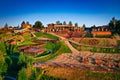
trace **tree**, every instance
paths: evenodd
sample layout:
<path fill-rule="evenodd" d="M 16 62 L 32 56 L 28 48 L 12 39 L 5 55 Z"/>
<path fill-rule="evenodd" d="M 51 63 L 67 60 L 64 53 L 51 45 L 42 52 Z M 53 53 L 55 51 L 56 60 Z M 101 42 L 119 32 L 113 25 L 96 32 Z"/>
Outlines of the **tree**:
<path fill-rule="evenodd" d="M 5 50 L 8 56 L 9 55 L 10 55 L 14 53 L 15 45 L 9 44 L 8 44 L 5 42 L 4 41 Z"/>
<path fill-rule="evenodd" d="M 4 28 L 8 29 L 6 28 L 8 28 L 8 24 L 6 23 L 4 26 Z"/>
<path fill-rule="evenodd" d="M 80 31 L 84 32 L 86 27 L 84 23 L 81 29 L 83 29 Z"/>
<path fill-rule="evenodd" d="M 33 24 L 33 28 L 43 28 L 44 27 L 41 21 L 36 21 L 34 25 Z"/>
<path fill-rule="evenodd" d="M 5 73 L 6 73 L 7 69 L 7 65 L 5 59 L 5 58 L 2 52 L 0 50 L 0 74 Z"/>
<path fill-rule="evenodd" d="M 21 24 L 21 27 L 24 27 L 22 26 L 26 23 L 25 22 L 24 20 Z"/>
<path fill-rule="evenodd" d="M 96 26 L 94 25 L 91 27 L 96 28 Z"/>
<path fill-rule="evenodd" d="M 109 25 L 109 29 L 114 33 L 116 33 L 120 34 L 120 20 L 115 19 L 115 17 L 113 17 L 111 21 L 110 19 Z"/>
<path fill-rule="evenodd" d="M 83 25 L 84 29 L 86 27 L 84 23 Z"/>
<path fill-rule="evenodd" d="M 69 21 L 69 25 L 72 26 L 73 25 L 71 21 Z"/>
<path fill-rule="evenodd" d="M 57 23 L 59 26 L 60 22 L 61 21 L 56 21 L 56 25 Z"/>
<path fill-rule="evenodd" d="M 12 62 L 12 58 L 10 56 L 6 56 L 5 59 L 6 62 L 8 66 L 11 66 L 13 61 Z"/>
<path fill-rule="evenodd" d="M 18 80 L 28 80 L 26 72 L 26 70 L 27 69 L 23 68 L 19 71 L 18 76 Z"/>
<path fill-rule="evenodd" d="M 27 24 L 29 24 L 28 20 L 26 23 Z"/>
<path fill-rule="evenodd" d="M 0 80 L 3 80 L 3 78 L 4 77 L 0 76 Z"/>
<path fill-rule="evenodd" d="M 78 23 L 75 23 L 75 27 L 78 27 Z"/>
<path fill-rule="evenodd" d="M 62 25 L 62 23 L 59 24 Z"/>
<path fill-rule="evenodd" d="M 20 53 L 19 60 L 18 61 L 18 65 L 26 66 L 26 64 L 27 64 L 25 55 L 22 53 Z"/>
<path fill-rule="evenodd" d="M 110 19 L 109 25 L 109 29 L 113 31 L 114 32 L 116 32 L 116 23 L 117 21 L 114 16 L 111 21 Z"/>
<path fill-rule="evenodd" d="M 116 23 L 116 31 L 119 35 L 120 33 L 120 21 L 119 19 Z"/>
<path fill-rule="evenodd" d="M 63 25 L 66 25 L 66 22 L 64 20 Z"/>

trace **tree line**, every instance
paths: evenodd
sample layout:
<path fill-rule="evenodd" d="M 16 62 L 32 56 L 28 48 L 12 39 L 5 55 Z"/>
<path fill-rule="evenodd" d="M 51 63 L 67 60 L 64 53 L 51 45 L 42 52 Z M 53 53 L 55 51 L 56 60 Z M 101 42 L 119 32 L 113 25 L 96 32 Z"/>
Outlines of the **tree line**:
<path fill-rule="evenodd" d="M 66 25 L 67 24 L 66 21 L 63 21 L 63 23 L 59 21 L 56 21 L 56 24 L 61 25 Z M 70 21 L 69 20 L 68 25 L 73 26 L 74 26 L 78 27 L 78 23 L 77 22 L 73 25 L 72 21 Z"/>
<path fill-rule="evenodd" d="M 108 29 L 109 27 L 110 31 L 112 31 L 113 34 L 117 33 L 120 34 L 120 20 L 119 20 L 114 17 L 109 21 L 108 25 Z M 44 28 L 44 26 L 42 22 L 40 21 L 36 21 L 33 25 L 32 27 L 35 28 Z M 61 21 L 56 21 L 56 24 L 61 25 L 66 25 L 67 24 L 66 21 L 60 22 Z M 72 21 L 70 21 L 69 20 L 68 25 L 78 27 L 78 23 L 77 22 L 73 25 Z M 29 24 L 28 20 L 27 22 L 23 21 L 21 24 L 21 28 L 24 24 Z M 4 26 L 4 28 L 12 27 L 13 26 L 8 26 L 7 22 Z M 85 26 L 85 24 L 82 25 Z M 19 25 L 18 26 L 19 28 Z M 94 26 L 95 28 L 95 25 Z"/>
<path fill-rule="evenodd" d="M 109 29 L 115 34 L 117 33 L 120 34 L 120 20 L 115 19 L 115 17 L 113 17 L 110 21 L 108 25 L 109 25 Z"/>

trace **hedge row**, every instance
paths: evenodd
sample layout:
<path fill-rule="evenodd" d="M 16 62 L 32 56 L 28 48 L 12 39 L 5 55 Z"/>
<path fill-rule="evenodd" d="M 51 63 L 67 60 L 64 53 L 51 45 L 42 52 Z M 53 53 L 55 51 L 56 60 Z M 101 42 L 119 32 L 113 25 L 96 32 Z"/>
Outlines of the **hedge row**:
<path fill-rule="evenodd" d="M 117 45 L 120 46 L 120 40 L 117 40 Z"/>
<path fill-rule="evenodd" d="M 120 49 L 116 48 L 103 48 L 91 47 L 93 48 L 89 51 L 94 52 L 107 53 L 120 53 Z"/>

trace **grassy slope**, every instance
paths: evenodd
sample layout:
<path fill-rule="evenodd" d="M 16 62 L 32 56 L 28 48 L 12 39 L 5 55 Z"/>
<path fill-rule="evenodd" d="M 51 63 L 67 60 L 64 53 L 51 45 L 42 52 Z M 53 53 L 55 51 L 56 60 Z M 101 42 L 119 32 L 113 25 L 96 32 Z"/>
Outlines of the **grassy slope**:
<path fill-rule="evenodd" d="M 26 33 L 22 35 L 24 36 L 22 37 L 26 40 L 23 42 L 18 44 L 18 46 L 26 45 L 33 44 L 34 44 L 34 42 L 30 42 L 36 38 L 32 38 L 30 34 L 31 33 Z M 59 38 L 55 36 L 53 36 L 53 35 L 41 32 L 37 32 L 34 34 L 38 37 L 46 38 L 57 39 Z"/>
<path fill-rule="evenodd" d="M 24 42 L 19 43 L 18 46 L 26 45 L 33 44 L 35 43 L 30 41 L 33 39 L 30 34 L 31 33 L 25 33 L 21 36 L 24 38 Z"/>
<path fill-rule="evenodd" d="M 66 68 L 52 67 L 48 67 L 44 70 L 47 70 L 47 74 L 46 72 L 47 75 L 59 78 L 70 80 L 119 80 L 120 78 L 120 73 L 111 73 L 99 72 L 95 72 L 83 70 L 70 68 Z"/>
<path fill-rule="evenodd" d="M 60 43 L 60 47 L 56 52 L 52 54 L 48 54 L 48 55 L 36 58 L 36 61 L 47 61 L 51 59 L 53 59 L 57 56 L 63 53 L 71 53 L 71 51 L 65 43 L 61 41 Z"/>
<path fill-rule="evenodd" d="M 114 48 L 103 48 L 105 47 L 101 48 L 92 46 L 80 46 L 76 44 L 71 42 L 71 45 L 75 48 L 80 51 L 88 51 L 102 53 L 107 53 L 114 54 L 112 53 L 117 54 L 119 54 L 120 53 L 120 49 Z"/>
<path fill-rule="evenodd" d="M 57 36 L 53 36 L 53 35 L 41 32 L 37 32 L 34 34 L 38 37 L 41 37 L 54 39 L 58 39 L 58 37 Z"/>

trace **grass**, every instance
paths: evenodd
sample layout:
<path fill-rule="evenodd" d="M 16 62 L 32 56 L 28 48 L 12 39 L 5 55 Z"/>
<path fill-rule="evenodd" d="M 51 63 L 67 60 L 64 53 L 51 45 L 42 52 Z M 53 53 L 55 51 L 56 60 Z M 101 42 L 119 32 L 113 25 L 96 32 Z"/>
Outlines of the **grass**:
<path fill-rule="evenodd" d="M 120 49 L 118 48 L 107 48 L 101 47 L 87 46 L 81 45 L 81 46 L 74 43 L 70 42 L 73 47 L 80 51 L 88 51 L 101 53 L 114 54 L 120 54 Z"/>
<path fill-rule="evenodd" d="M 48 51 L 44 51 L 43 53 L 36 56 L 37 57 L 45 56 L 46 55 L 50 54 L 50 52 Z"/>
<path fill-rule="evenodd" d="M 96 46 L 106 46 L 106 47 L 112 46 L 113 45 L 114 46 L 118 45 L 116 44 L 116 40 L 115 39 L 111 39 L 111 38 L 83 38 L 83 39 L 79 38 L 77 40 L 75 39 L 77 41 L 79 42 L 80 41 L 80 44 L 84 44 L 84 45 L 92 45 L 91 43 L 93 43 L 93 45 L 96 45 Z M 97 43 L 93 42 L 93 39 L 97 41 Z M 73 38 L 74 39 L 74 38 Z"/>
<path fill-rule="evenodd" d="M 61 40 L 61 45 L 60 49 L 56 52 L 57 54 L 66 53 L 71 53 L 71 51 L 67 45 L 62 41 Z"/>
<path fill-rule="evenodd" d="M 49 54 L 44 56 L 35 58 L 35 61 L 39 61 L 43 62 L 53 59 L 59 55 L 61 55 L 63 53 L 71 53 L 71 51 L 66 44 L 62 41 L 60 41 L 59 45 L 60 43 L 60 45 L 59 49 L 54 53 L 53 54 Z"/>
<path fill-rule="evenodd" d="M 46 55 L 55 53 L 60 47 L 61 43 L 60 42 L 56 43 L 51 42 L 47 42 L 44 47 L 45 49 L 46 47 L 46 51 L 41 54 L 40 54 L 35 57 L 39 57 L 44 56 Z"/>
<path fill-rule="evenodd" d="M 70 42 L 71 45 L 76 49 L 80 51 L 90 51 L 92 47 L 86 46 L 80 46 L 74 43 Z"/>
<path fill-rule="evenodd" d="M 45 46 L 46 49 L 52 51 L 52 53 L 56 52 L 59 48 L 61 44 L 60 42 L 56 43 L 51 42 L 47 42 Z"/>
<path fill-rule="evenodd" d="M 1 52 L 6 53 L 5 44 L 2 42 L 0 42 L 0 51 L 3 51 Z"/>
<path fill-rule="evenodd" d="M 85 70 L 77 69 L 73 68 L 75 69 L 71 68 L 67 68 L 53 67 L 49 66 L 48 68 L 47 66 L 45 70 L 47 70 L 46 73 L 46 75 L 55 77 L 60 78 L 67 80 L 119 80 L 120 78 L 120 73 L 113 73 L 105 72 L 107 73 L 103 72 L 94 72 Z"/>
<path fill-rule="evenodd" d="M 40 78 L 40 80 L 62 80 L 64 79 L 57 78 L 50 76 L 46 75 L 42 75 Z"/>
<path fill-rule="evenodd" d="M 20 43 L 16 46 L 21 46 L 26 45 L 35 44 L 35 43 L 27 40 L 25 41 Z"/>
<path fill-rule="evenodd" d="M 88 51 L 101 53 L 114 54 L 120 54 L 120 49 L 118 48 L 104 48 L 103 46 L 103 48 L 91 46 L 82 46 L 84 45 L 80 46 L 76 44 L 71 42 L 71 45 L 75 48 L 80 51 Z"/>
<path fill-rule="evenodd" d="M 120 40 L 117 40 L 117 45 L 120 46 Z"/>
<path fill-rule="evenodd" d="M 35 39 L 31 37 L 30 33 L 24 33 L 24 35 L 22 37 L 24 38 L 24 42 L 19 43 L 18 46 L 28 45 L 33 44 L 35 43 L 31 41 Z"/>
<path fill-rule="evenodd" d="M 37 32 L 34 34 L 38 37 L 42 37 L 47 38 L 56 39 L 57 41 L 58 37 L 53 35 L 41 32 Z"/>

